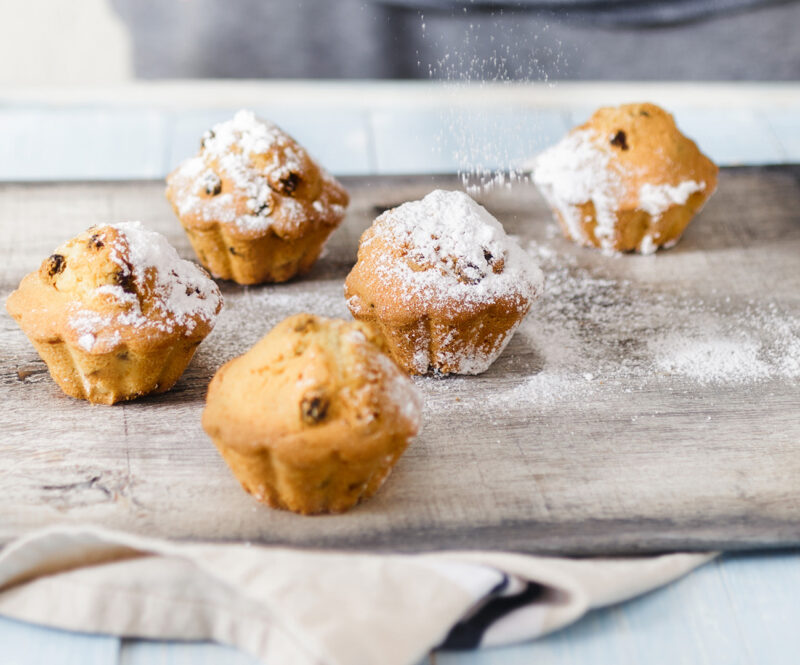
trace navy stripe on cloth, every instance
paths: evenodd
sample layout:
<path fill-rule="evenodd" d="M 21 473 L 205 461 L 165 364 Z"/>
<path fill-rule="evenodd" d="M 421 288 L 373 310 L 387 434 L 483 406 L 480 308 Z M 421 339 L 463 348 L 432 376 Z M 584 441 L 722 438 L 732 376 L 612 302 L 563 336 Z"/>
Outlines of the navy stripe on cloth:
<path fill-rule="evenodd" d="M 529 604 L 534 603 L 544 595 L 546 587 L 534 582 L 527 582 L 521 591 L 513 594 L 503 595 L 509 584 L 509 578 L 505 575 L 503 580 L 488 594 L 484 604 L 466 618 L 454 626 L 446 638 L 438 648 L 448 650 L 457 650 L 474 649 L 480 646 L 483 636 L 490 627 L 509 613 Z"/>

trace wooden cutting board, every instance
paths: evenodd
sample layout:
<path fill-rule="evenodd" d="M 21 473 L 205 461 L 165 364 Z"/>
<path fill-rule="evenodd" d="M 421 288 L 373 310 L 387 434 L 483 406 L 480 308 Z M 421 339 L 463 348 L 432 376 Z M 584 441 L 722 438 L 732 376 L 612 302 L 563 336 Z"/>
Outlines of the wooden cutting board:
<path fill-rule="evenodd" d="M 792 167 L 723 170 L 718 191 L 675 249 L 652 256 L 607 256 L 562 241 L 539 194 L 528 183 L 497 189 L 478 197 L 544 266 L 548 288 L 503 355 L 484 376 L 417 379 L 426 400 L 424 429 L 376 497 L 343 516 L 303 517 L 263 507 L 242 491 L 199 426 L 206 386 L 220 364 L 244 352 L 279 320 L 300 310 L 347 317 L 341 284 L 355 258 L 358 237 L 379 211 L 439 187 L 458 188 L 456 177 L 372 177 L 344 179 L 353 199 L 346 221 L 309 277 L 285 285 L 245 288 L 223 282 L 226 309 L 178 385 L 169 393 L 114 407 L 95 406 L 63 396 L 19 328 L 3 310 L 0 320 L 0 543 L 44 525 L 87 522 L 172 538 L 235 540 L 320 547 L 407 550 L 494 548 L 553 553 L 597 553 L 776 546 L 800 542 L 800 168 Z M 135 218 L 166 235 L 185 258 L 193 253 L 164 199 L 162 182 L 18 184 L 0 185 L 0 293 L 4 297 L 60 243 L 95 223 Z"/>

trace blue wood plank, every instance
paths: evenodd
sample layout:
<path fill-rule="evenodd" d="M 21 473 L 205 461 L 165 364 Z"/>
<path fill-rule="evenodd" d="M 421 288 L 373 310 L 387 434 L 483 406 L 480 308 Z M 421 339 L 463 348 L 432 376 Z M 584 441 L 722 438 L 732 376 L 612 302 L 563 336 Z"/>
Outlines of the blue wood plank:
<path fill-rule="evenodd" d="M 118 665 L 259 665 L 260 661 L 232 648 L 208 642 L 165 642 L 138 640 L 124 640 Z M 427 657 L 417 665 L 430 665 L 431 660 Z"/>
<path fill-rule="evenodd" d="M 328 108 L 307 109 L 275 105 L 254 109 L 258 114 L 275 122 L 302 144 L 326 169 L 336 174 L 367 174 L 375 171 L 370 156 L 372 152 L 365 114 L 358 109 Z M 173 116 L 170 128 L 167 162 L 170 170 L 187 157 L 196 154 L 202 133 L 214 124 L 231 118 L 237 109 L 232 108 L 178 113 Z"/>
<path fill-rule="evenodd" d="M 784 158 L 788 163 L 800 163 L 800 105 L 796 109 L 776 109 L 763 111 L 760 115 L 775 134 Z"/>
<path fill-rule="evenodd" d="M 800 587 L 800 552 L 795 550 L 762 556 L 742 555 L 726 555 L 718 565 L 725 588 L 725 595 L 716 597 L 715 602 L 730 606 L 735 615 L 748 651 L 753 657 L 753 662 L 780 665 L 792 665 L 797 663 L 800 650 L 800 605 L 797 600 Z"/>
<path fill-rule="evenodd" d="M 22 622 L 0 617 L 0 663 L 7 665 L 117 665 L 119 652 L 119 641 L 116 637 L 88 635 L 45 628 Z"/>
<path fill-rule="evenodd" d="M 229 647 L 207 642 L 168 642 L 137 640 L 124 640 L 122 646 L 118 665 L 259 665 L 259 661 L 248 655 Z"/>
<path fill-rule="evenodd" d="M 155 111 L 139 110 L 72 108 L 13 108 L 0 109 L 0 132 L 4 138 L 0 145 L 0 180 L 94 179 L 127 179 L 160 177 L 165 169 L 164 151 L 166 123 L 164 115 Z"/>
<path fill-rule="evenodd" d="M 568 129 L 564 113 L 549 110 L 478 108 L 472 110 L 444 109 L 375 111 L 370 116 L 375 139 L 377 169 L 379 173 L 423 173 L 469 171 L 476 168 L 492 170 L 516 166 L 560 138 Z"/>
<path fill-rule="evenodd" d="M 725 588 L 718 569 L 714 564 L 699 569 L 687 577 L 658 591 L 612 609 L 620 614 L 629 631 L 628 640 L 641 659 L 650 653 L 653 664 L 686 663 L 714 665 L 720 663 L 743 665 L 752 662 L 749 657 L 735 616 L 726 600 Z"/>

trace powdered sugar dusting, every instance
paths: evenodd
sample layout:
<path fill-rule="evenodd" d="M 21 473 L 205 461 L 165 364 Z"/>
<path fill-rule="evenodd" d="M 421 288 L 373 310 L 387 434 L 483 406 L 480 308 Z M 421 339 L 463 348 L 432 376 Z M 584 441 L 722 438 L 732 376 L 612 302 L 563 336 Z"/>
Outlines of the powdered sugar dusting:
<path fill-rule="evenodd" d="M 644 255 L 649 255 L 653 254 L 657 250 L 657 246 L 655 242 L 652 234 L 648 233 L 643 236 L 638 248 L 639 252 Z"/>
<path fill-rule="evenodd" d="M 86 351 L 91 351 L 92 348 L 96 339 L 94 335 L 90 333 L 84 333 L 79 337 L 78 342 L 79 346 Z"/>
<path fill-rule="evenodd" d="M 654 346 L 656 368 L 663 372 L 687 377 L 702 383 L 726 382 L 737 383 L 761 380 L 770 376 L 771 368 L 761 357 L 761 349 L 757 341 L 746 336 L 740 339 L 723 337 L 694 339 L 681 333 L 677 333 L 658 340 Z"/>
<path fill-rule="evenodd" d="M 454 348 L 452 344 L 448 347 L 449 340 L 445 339 L 437 351 L 436 358 L 437 363 L 455 368 L 458 374 L 477 375 L 486 371 L 502 353 L 514 335 L 521 322 L 519 321 L 497 339 L 491 347 L 484 349 L 476 349 L 468 347 L 462 349 Z M 417 365 L 417 371 L 425 373 L 431 361 L 425 348 L 424 353 L 424 363 Z"/>
<path fill-rule="evenodd" d="M 334 322 L 340 332 L 340 340 L 354 359 L 347 372 L 353 380 L 344 382 L 340 389 L 342 399 L 350 405 L 356 421 L 363 425 L 374 422 L 385 408 L 398 415 L 414 433 L 418 432 L 421 424 L 422 398 L 419 390 L 411 380 L 388 355 L 379 351 L 374 344 L 370 342 L 361 330 Z M 296 385 L 303 390 L 314 388 L 318 380 L 316 377 L 301 377 Z"/>
<path fill-rule="evenodd" d="M 628 181 L 632 175 L 624 170 L 618 160 L 613 159 L 611 153 L 602 149 L 596 132 L 590 129 L 572 131 L 556 145 L 544 151 L 532 161 L 533 180 L 551 207 L 559 212 L 573 239 L 587 245 L 590 241 L 582 224 L 582 213 L 579 207 L 588 203 L 593 203 L 596 223 L 594 233 L 602 248 L 607 251 L 613 250 L 618 211 L 627 191 Z M 664 183 L 645 183 L 639 188 L 637 209 L 647 212 L 656 221 L 671 207 L 684 204 L 692 194 L 706 189 L 705 182 L 687 180 L 675 185 Z M 657 236 L 645 235 L 638 249 L 643 254 L 652 254 L 659 245 Z"/>
<path fill-rule="evenodd" d="M 705 182 L 699 182 L 692 180 L 687 180 L 676 185 L 662 184 L 654 184 L 646 183 L 641 186 L 639 192 L 639 203 L 638 207 L 657 219 L 672 206 L 685 204 L 689 197 L 696 192 L 703 191 L 706 186 Z"/>
<path fill-rule="evenodd" d="M 409 377 L 385 354 L 376 354 L 371 356 L 377 364 L 382 375 L 388 377 L 386 384 L 386 393 L 391 403 L 395 405 L 401 415 L 417 432 L 421 426 L 422 406 L 423 402 L 421 392 Z"/>
<path fill-rule="evenodd" d="M 216 285 L 203 270 L 193 263 L 180 258 L 175 250 L 162 235 L 146 229 L 138 222 L 123 222 L 111 226 L 123 234 L 127 242 L 127 262 L 132 266 L 134 279 L 143 284 L 149 270 L 154 270 L 155 278 L 153 307 L 164 316 L 165 326 L 175 324 L 187 327 L 187 334 L 192 333 L 197 320 L 210 321 L 215 317 L 221 299 Z"/>
<path fill-rule="evenodd" d="M 193 182 L 192 189 L 177 200 L 179 215 L 198 215 L 202 220 L 236 224 L 240 229 L 263 231 L 270 227 L 272 219 L 268 213 L 274 204 L 270 180 L 276 182 L 302 170 L 307 155 L 276 125 L 256 117 L 252 111 L 240 109 L 231 120 L 217 124 L 204 135 L 201 154 L 182 163 L 175 173 L 178 179 Z M 245 197 L 245 211 L 237 211 L 232 194 L 228 192 L 208 196 L 220 183 L 220 175 L 230 180 L 237 191 Z M 285 199 L 282 204 L 283 215 L 300 223 L 304 218 L 302 209 L 291 205 L 292 199 Z M 258 157 L 259 163 L 255 164 L 254 157 Z"/>
<path fill-rule="evenodd" d="M 147 331 L 155 331 L 171 334 L 180 326 L 190 336 L 200 321 L 212 325 L 222 302 L 218 287 L 200 267 L 180 258 L 175 250 L 161 234 L 148 230 L 138 222 L 122 222 L 105 227 L 119 232 L 110 246 L 110 259 L 119 267 L 121 276 L 132 280 L 136 290 L 126 290 L 117 285 L 102 285 L 91 290 L 87 303 L 76 303 L 68 323 L 79 335 L 78 343 L 85 351 L 91 351 L 98 335 L 103 330 L 105 345 L 119 342 L 119 332 L 106 329 L 121 326 Z M 104 304 L 110 300 L 115 305 L 113 313 L 99 313 L 90 307 L 99 297 Z M 94 227 L 93 232 L 101 234 L 104 227 Z M 144 300 L 148 306 L 143 310 Z"/>
<path fill-rule="evenodd" d="M 595 235 L 603 248 L 608 249 L 613 247 L 616 212 L 625 191 L 624 174 L 612 160 L 608 152 L 604 151 L 597 145 L 595 132 L 589 129 L 572 131 L 556 145 L 546 150 L 535 159 L 533 166 L 533 179 L 550 205 L 560 213 L 573 238 L 582 242 L 589 242 L 582 227 L 581 211 L 576 207 L 590 202 L 594 205 L 597 224 Z"/>
<path fill-rule="evenodd" d="M 408 300 L 419 298 L 432 305 L 459 302 L 470 304 L 490 302 L 502 297 L 513 297 L 526 302 L 536 297 L 542 289 L 543 277 L 534 260 L 522 250 L 516 242 L 505 233 L 502 226 L 492 215 L 463 192 L 435 190 L 420 200 L 407 203 L 386 212 L 376 219 L 371 234 L 365 237 L 361 248 L 366 249 L 377 237 L 388 241 L 390 245 L 404 248 L 403 260 L 382 262 L 375 267 L 380 277 L 390 283 L 402 283 L 404 291 L 398 295 Z"/>

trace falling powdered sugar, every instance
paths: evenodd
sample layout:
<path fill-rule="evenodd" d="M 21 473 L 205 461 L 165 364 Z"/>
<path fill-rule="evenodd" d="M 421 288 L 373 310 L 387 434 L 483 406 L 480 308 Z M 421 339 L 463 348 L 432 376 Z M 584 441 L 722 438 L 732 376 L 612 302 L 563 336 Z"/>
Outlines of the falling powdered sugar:
<path fill-rule="evenodd" d="M 439 90 L 452 98 L 440 110 L 439 131 L 434 134 L 434 149 L 454 166 L 465 190 L 472 195 L 500 188 L 509 188 L 515 183 L 528 178 L 520 166 L 524 144 L 538 146 L 538 141 L 548 133 L 542 125 L 548 121 L 537 114 L 520 113 L 508 107 L 506 84 L 512 81 L 536 81 L 538 85 L 555 85 L 548 81 L 566 63 L 566 52 L 546 22 L 538 22 L 535 33 L 531 33 L 529 24 L 515 20 L 502 3 L 460 3 L 460 10 L 429 17 L 420 11 L 420 39 L 417 64 L 421 71 L 439 82 Z M 482 103 L 464 104 L 463 96 L 476 94 Z M 459 26 L 463 27 L 462 38 L 455 43 L 452 38 Z M 500 7 L 477 7 L 481 4 Z"/>

